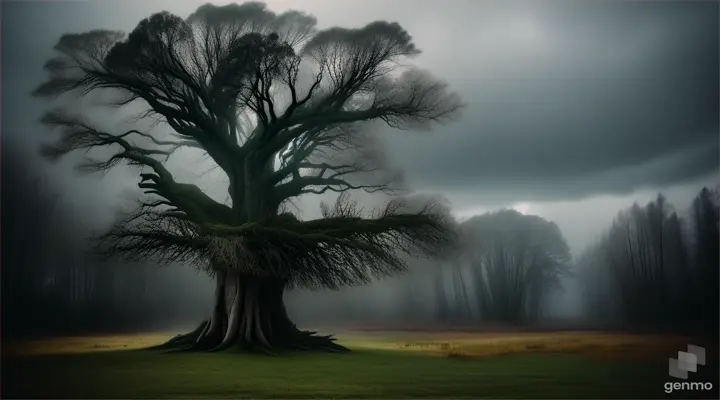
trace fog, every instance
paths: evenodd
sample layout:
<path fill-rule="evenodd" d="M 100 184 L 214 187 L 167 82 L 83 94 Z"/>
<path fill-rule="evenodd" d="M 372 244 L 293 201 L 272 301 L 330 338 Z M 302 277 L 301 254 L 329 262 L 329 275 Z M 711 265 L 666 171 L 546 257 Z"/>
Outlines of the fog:
<path fill-rule="evenodd" d="M 627 219 L 634 232 L 647 220 L 648 231 L 678 223 L 678 229 L 661 231 L 659 256 L 666 271 L 700 271 L 714 261 L 715 271 L 695 273 L 688 283 L 662 290 L 677 301 L 664 309 L 703 308 L 708 299 L 685 299 L 701 281 L 710 282 L 707 292 L 717 293 L 717 262 L 704 257 L 714 252 L 703 243 L 703 221 L 717 230 L 717 192 L 702 200 L 702 188 L 715 189 L 718 183 L 720 118 L 719 3 L 702 1 L 633 2 L 528 1 L 504 2 L 454 0 L 401 2 L 308 0 L 303 2 L 267 1 L 268 8 L 278 13 L 296 7 L 317 17 L 320 28 L 335 26 L 355 28 L 376 20 L 397 21 L 410 33 L 422 54 L 412 62 L 436 75 L 461 95 L 466 106 L 458 120 L 426 131 L 404 132 L 382 126 L 376 134 L 391 170 L 404 172 L 404 184 L 416 194 L 442 197 L 462 230 L 467 254 L 448 260 L 410 259 L 410 272 L 363 286 L 331 291 L 294 290 L 284 295 L 288 311 L 297 325 L 331 329 L 371 324 L 389 325 L 470 324 L 489 322 L 550 321 L 560 324 L 642 322 L 632 300 L 613 290 L 632 290 L 631 286 L 609 286 L 596 294 L 587 286 L 623 262 L 604 267 L 602 251 L 615 255 L 613 222 L 635 203 L 644 210 Z M 37 148 L 55 137 L 36 121 L 53 104 L 29 95 L 46 78 L 42 68 L 61 34 L 99 29 L 131 31 L 141 19 L 164 9 L 185 18 L 204 1 L 98 1 L 86 2 L 7 2 L 2 5 L 2 139 L 3 325 L 10 321 L 18 334 L 50 335 L 67 331 L 162 330 L 195 326 L 212 308 L 213 280 L 183 264 L 160 269 L 151 261 L 135 265 L 118 260 L 100 260 L 89 252 L 88 236 L 109 229 L 119 211 L 140 195 L 137 170 L 121 166 L 105 174 L 82 175 L 73 168 L 84 155 L 72 154 L 53 164 L 41 158 Z M 534 232 L 535 215 L 559 230 L 558 242 L 568 245 L 546 264 L 553 282 L 528 302 L 535 305 L 511 318 L 512 311 L 481 311 L 480 280 L 492 286 L 492 262 L 480 262 L 509 235 Z M 179 181 L 193 182 L 217 201 L 227 201 L 227 178 L 211 159 L 192 149 L 179 151 L 167 164 Z M 92 95 L 69 104 L 106 128 L 126 123 L 136 109 L 109 110 L 96 107 L 101 98 Z M 337 194 L 300 196 L 290 209 L 302 219 L 320 218 L 320 202 L 333 202 Z M 383 204 L 385 194 L 352 193 L 364 208 Z M 674 238 L 683 243 L 670 252 L 663 244 Z M 713 311 L 709 309 L 692 320 L 702 325 Z"/>

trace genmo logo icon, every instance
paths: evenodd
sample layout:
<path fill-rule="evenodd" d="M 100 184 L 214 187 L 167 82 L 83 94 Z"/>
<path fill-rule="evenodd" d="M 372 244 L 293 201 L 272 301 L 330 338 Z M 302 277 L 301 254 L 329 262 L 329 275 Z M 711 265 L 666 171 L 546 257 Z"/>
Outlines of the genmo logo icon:
<path fill-rule="evenodd" d="M 677 359 L 673 358 L 669 358 L 669 376 L 685 380 L 688 379 L 688 372 L 697 372 L 698 365 L 705 366 L 706 353 L 703 347 L 692 345 L 687 345 L 687 352 L 682 351 L 678 351 Z"/>
<path fill-rule="evenodd" d="M 690 372 L 694 373 L 698 371 L 698 366 L 705 366 L 706 360 L 706 352 L 703 347 L 692 345 L 687 345 L 687 351 L 678 351 L 677 358 L 669 358 L 669 376 L 683 380 L 688 380 Z M 711 382 L 665 382 L 664 387 L 665 393 L 671 393 L 675 391 L 712 390 L 713 386 Z"/>

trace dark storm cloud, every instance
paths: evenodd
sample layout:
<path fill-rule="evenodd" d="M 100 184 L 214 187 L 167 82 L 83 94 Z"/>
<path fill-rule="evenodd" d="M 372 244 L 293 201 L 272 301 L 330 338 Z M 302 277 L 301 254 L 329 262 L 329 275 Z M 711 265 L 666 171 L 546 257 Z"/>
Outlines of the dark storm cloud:
<path fill-rule="evenodd" d="M 612 2 L 557 2 L 499 11 L 479 22 L 472 35 L 462 37 L 445 64 L 438 66 L 469 103 L 462 120 L 436 135 L 410 141 L 391 138 L 399 163 L 407 167 L 409 180 L 419 187 L 458 193 L 456 197 L 473 196 L 477 203 L 560 199 L 610 193 L 627 193 L 646 186 L 661 188 L 718 171 L 718 2 Z"/>
<path fill-rule="evenodd" d="M 380 2 L 371 0 L 339 2 L 308 1 L 300 3 L 270 0 L 269 8 L 280 13 L 289 6 L 316 15 L 321 27 L 337 26 L 355 28 L 377 19 L 399 22 L 413 37 L 422 53 L 416 61 L 417 65 L 450 82 L 467 104 L 463 117 L 454 124 L 436 129 L 432 134 L 390 133 L 388 156 L 405 171 L 410 184 L 422 192 L 442 192 L 459 208 L 479 203 L 486 205 L 628 193 L 640 188 L 660 189 L 718 171 L 718 2 L 670 1 L 454 1 L 445 3 L 441 13 L 436 1 Z M 37 143 L 50 137 L 34 123 L 48 103 L 29 97 L 30 92 L 43 78 L 41 67 L 60 34 L 100 28 L 130 30 L 142 18 L 163 8 L 186 17 L 203 2 L 115 2 L 98 0 L 93 2 L 27 3 L 3 3 L 3 140 L 12 140 L 28 154 L 34 153 Z M 62 168 L 49 168 L 59 186 L 70 188 L 85 205 L 112 200 L 135 183 L 132 172 L 118 173 L 102 181 L 76 178 L 67 164 Z"/>

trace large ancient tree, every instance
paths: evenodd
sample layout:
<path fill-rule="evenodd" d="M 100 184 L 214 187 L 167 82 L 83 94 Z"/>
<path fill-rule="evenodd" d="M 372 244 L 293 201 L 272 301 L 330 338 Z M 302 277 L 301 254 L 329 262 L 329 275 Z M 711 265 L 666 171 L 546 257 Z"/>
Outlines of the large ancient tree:
<path fill-rule="evenodd" d="M 383 178 L 377 158 L 367 149 L 369 123 L 383 123 L 397 129 L 424 128 L 448 118 L 459 108 L 458 98 L 429 74 L 401 63 L 419 52 L 408 33 L 398 23 L 375 22 L 358 29 L 333 28 L 317 31 L 314 17 L 295 11 L 275 14 L 258 2 L 223 6 L 203 5 L 185 20 L 164 11 L 141 21 L 130 34 L 100 30 L 62 36 L 54 49 L 60 54 L 46 63 L 49 79 L 35 90 L 37 96 L 52 97 L 73 92 L 85 95 L 104 90 L 113 95 L 108 107 L 145 108 L 139 118 L 151 120 L 150 129 L 108 130 L 67 109 L 48 112 L 41 121 L 60 130 L 62 138 L 43 150 L 52 159 L 71 152 L 105 148 L 104 158 L 96 157 L 80 166 L 87 171 L 103 171 L 121 163 L 140 167 L 140 186 L 148 195 L 139 208 L 99 239 L 104 252 L 134 259 L 192 263 L 214 275 L 217 285 L 214 313 L 195 331 L 171 340 L 166 346 L 203 350 L 218 350 L 232 347 L 342 349 L 329 338 L 299 331 L 286 315 L 282 292 L 289 287 L 331 288 L 364 283 L 374 278 L 404 271 L 403 253 L 434 255 L 451 240 L 451 229 L 432 206 L 412 207 L 400 200 L 391 201 L 385 208 L 368 216 L 343 194 L 334 207 L 325 207 L 322 220 L 302 221 L 283 209 L 289 200 L 305 194 L 355 190 L 378 191 L 392 188 L 392 180 Z M 166 161 L 182 146 L 205 152 L 228 177 L 229 205 L 217 201 L 194 185 L 176 180 Z"/>

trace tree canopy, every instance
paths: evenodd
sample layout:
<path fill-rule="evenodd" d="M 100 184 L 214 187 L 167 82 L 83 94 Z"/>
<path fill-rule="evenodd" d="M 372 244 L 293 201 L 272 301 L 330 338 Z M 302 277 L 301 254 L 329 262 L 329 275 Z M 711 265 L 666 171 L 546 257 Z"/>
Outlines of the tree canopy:
<path fill-rule="evenodd" d="M 560 288 L 560 278 L 568 273 L 568 264 L 571 258 L 569 248 L 558 226 L 538 216 L 525 215 L 513 210 L 502 210 L 474 217 L 461 224 L 462 239 L 464 243 L 462 257 L 470 266 L 472 271 L 478 308 L 483 318 L 493 320 L 519 321 L 529 318 L 537 317 L 543 300 L 550 290 Z"/>
<path fill-rule="evenodd" d="M 421 130 L 453 118 L 462 104 L 445 83 L 404 62 L 420 53 L 409 34 L 397 23 L 378 21 L 357 29 L 333 28 L 318 31 L 315 18 L 302 12 L 274 13 L 258 2 L 217 6 L 206 3 L 185 19 L 164 11 L 143 19 L 131 33 L 102 30 L 63 35 L 54 47 L 59 55 L 44 64 L 50 77 L 34 91 L 35 96 L 52 97 L 73 92 L 83 96 L 93 92 L 111 90 L 113 97 L 108 107 L 144 106 L 138 118 L 153 121 L 150 129 L 105 130 L 74 111 L 62 108 L 46 112 L 41 122 L 60 131 L 60 140 L 43 148 L 43 154 L 54 160 L 72 151 L 113 148 L 109 157 L 89 159 L 79 167 L 87 171 L 104 171 L 122 163 L 141 168 L 139 186 L 151 197 L 142 200 L 141 207 L 100 240 L 107 252 L 132 258 L 154 256 L 161 262 L 192 261 L 211 271 L 221 267 L 281 277 L 297 285 L 334 287 L 368 281 L 370 277 L 401 271 L 404 266 L 397 250 L 432 255 L 451 240 L 452 231 L 432 205 L 409 212 L 401 200 L 392 201 L 382 210 L 367 215 L 344 195 L 332 210 L 328 207 L 320 221 L 301 221 L 283 212 L 283 204 L 297 196 L 360 189 L 371 192 L 396 190 L 395 181 L 382 175 L 383 166 L 366 146 L 372 124 L 379 122 L 396 129 Z M 165 163 L 181 147 L 192 147 L 208 154 L 228 177 L 229 204 L 217 202 L 192 183 L 178 182 Z"/>

